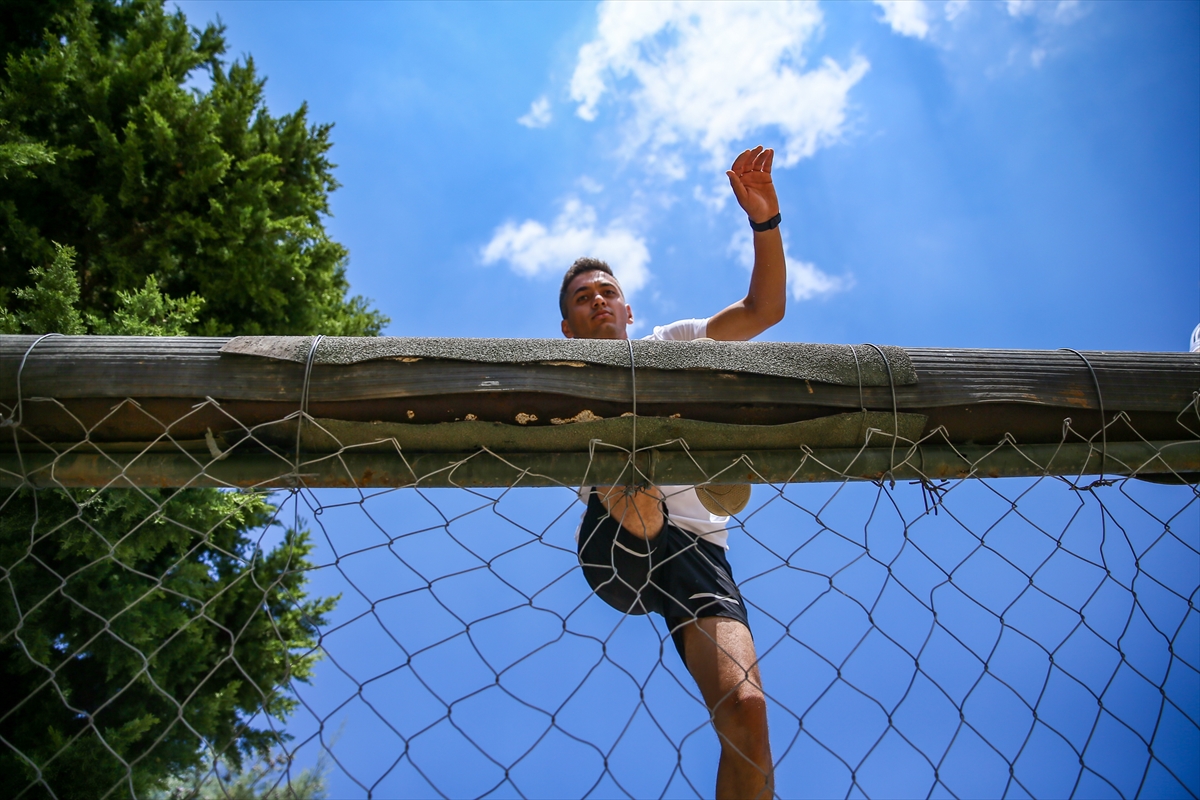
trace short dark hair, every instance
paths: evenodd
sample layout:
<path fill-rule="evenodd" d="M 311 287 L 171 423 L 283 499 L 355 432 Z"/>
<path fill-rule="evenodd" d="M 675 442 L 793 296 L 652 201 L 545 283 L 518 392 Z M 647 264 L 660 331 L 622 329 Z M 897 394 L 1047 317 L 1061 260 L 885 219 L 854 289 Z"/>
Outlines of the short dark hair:
<path fill-rule="evenodd" d="M 616 279 L 612 269 L 606 262 L 595 258 L 587 257 L 580 257 L 567 269 L 562 281 L 559 300 L 561 313 L 564 321 L 567 317 L 567 292 L 572 281 L 580 274 L 595 271 L 600 271 Z"/>

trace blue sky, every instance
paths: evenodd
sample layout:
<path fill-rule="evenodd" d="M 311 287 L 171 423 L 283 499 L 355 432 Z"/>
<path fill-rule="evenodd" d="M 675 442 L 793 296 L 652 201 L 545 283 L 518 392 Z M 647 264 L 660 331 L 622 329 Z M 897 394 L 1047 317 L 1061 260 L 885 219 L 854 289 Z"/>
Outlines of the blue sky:
<path fill-rule="evenodd" d="M 735 249 L 745 220 L 727 196 L 723 175 L 730 153 L 760 143 L 780 149 L 776 176 L 797 292 L 784 322 L 766 335 L 784 340 L 947 346 L 1180 350 L 1200 318 L 1200 16 L 1196 3 L 952 4 L 903 5 L 894 25 L 874 3 L 747 8 L 748 30 L 774 31 L 769 38 L 747 34 L 719 8 L 660 7 L 659 20 L 638 22 L 643 10 L 587 4 L 298 3 L 292 2 L 182 2 L 191 21 L 224 20 L 232 58 L 250 53 L 267 79 L 266 97 L 274 114 L 308 103 L 313 122 L 332 122 L 339 181 L 328 230 L 349 249 L 351 286 L 393 317 L 392 335 L 557 336 L 555 293 L 564 263 L 580 250 L 609 257 L 630 286 L 635 313 L 643 326 L 712 313 L 741 296 L 748 278 Z M 533 234 L 518 244 L 502 236 L 506 226 Z"/>
<path fill-rule="evenodd" d="M 703 4 L 177 2 L 195 25 L 221 17 L 232 57 L 253 55 L 276 115 L 308 104 L 312 122 L 332 122 L 338 189 L 326 228 L 349 249 L 351 286 L 392 317 L 389 335 L 557 337 L 556 291 L 563 268 L 579 254 L 609 258 L 626 284 L 640 327 L 714 313 L 746 291 L 746 224 L 722 176 L 734 152 L 759 143 L 778 148 L 775 172 L 792 277 L 789 314 L 765 339 L 917 346 L 1183 350 L 1200 316 L 1200 4 L 1177 2 Z M 1116 516 L 1054 482 L 997 482 L 1036 525 L 983 485 L 956 486 L 941 516 L 922 514 L 920 491 L 902 485 L 895 499 L 873 486 L 757 488 L 743 529 L 731 537 L 733 567 L 758 603 L 753 619 L 769 691 L 778 692 L 772 733 L 784 796 L 853 795 L 847 770 L 780 708 L 811 708 L 804 724 L 852 761 L 871 747 L 862 694 L 901 704 L 893 678 L 912 665 L 876 635 L 862 640 L 862 657 L 847 657 L 847 637 L 886 582 L 872 558 L 895 558 L 908 586 L 929 586 L 938 569 L 956 572 L 980 604 L 939 587 L 941 629 L 902 614 L 906 600 L 885 598 L 875 625 L 915 652 L 924 645 L 946 695 L 918 679 L 904 713 L 917 750 L 944 754 L 943 774 L 959 795 L 996 796 L 1008 768 L 967 732 L 947 745 L 959 722 L 953 696 L 993 726 L 978 733 L 1015 759 L 1024 721 L 1004 715 L 1021 702 L 980 678 L 966 649 L 995 650 L 995 663 L 1022 698 L 1037 696 L 1037 665 L 1051 649 L 1082 678 L 1044 707 L 1063 735 L 1033 734 L 1018 771 L 1035 794 L 1067 795 L 1083 748 L 1129 797 L 1146 762 L 1120 758 L 1154 732 L 1196 793 L 1195 730 L 1168 714 L 1157 722 L 1136 717 L 1145 689 L 1170 680 L 1195 714 L 1195 680 L 1157 661 L 1130 670 L 1040 596 L 1016 601 L 1010 571 L 973 546 L 970 533 L 1011 530 L 995 546 L 1077 608 L 1107 602 L 1129 641 L 1153 641 L 1146 623 L 1088 562 L 1120 564 L 1127 584 L 1137 553 L 1176 594 L 1194 586 L 1197 504 L 1186 491 L 1139 485 L 1128 492 L 1191 543 L 1180 550 L 1126 493 L 1106 497 Z M 636 796 L 688 794 L 673 755 L 702 793 L 711 792 L 714 741 L 681 667 L 646 621 L 623 625 L 590 595 L 575 570 L 570 538 L 580 512 L 565 489 L 507 493 L 318 494 L 302 512 L 321 532 L 316 591 L 344 593 L 324 660 L 294 722 L 302 764 L 316 759 L 318 719 L 343 763 L 331 773 L 334 796 L 477 795 L 496 782 L 496 765 L 481 757 L 455 761 L 459 725 L 505 764 L 534 748 L 497 795 L 587 792 L 600 757 L 561 730 L 598 741 Z M 870 796 L 927 791 L 932 769 L 891 734 L 858 776 Z M 1199 616 L 1170 593 L 1149 602 L 1152 621 L 1195 651 Z M 918 520 L 921 557 L 891 542 L 899 519 Z M 1010 602 L 1029 640 L 988 627 Z M 1107 692 L 1131 730 L 1096 712 L 1094 695 Z M 1126 551 L 1097 536 L 1106 520 L 1121 521 Z M 1065 531 L 1076 556 L 1056 556 L 1044 544 Z M 1147 787 L 1167 796 L 1179 788 L 1153 769 Z M 1095 797 L 1112 789 L 1086 775 L 1077 792 Z M 840 584 L 835 597 L 808 586 L 813 576 Z M 814 530 L 810 513 L 826 505 L 827 531 Z M 562 707 L 557 728 L 532 708 Z M 826 674 L 846 658 L 847 682 Z M 484 690 L 502 671 L 504 692 Z M 623 791 L 602 781 L 596 797 Z M 1132 661 L 1161 651 L 1148 643 Z"/>

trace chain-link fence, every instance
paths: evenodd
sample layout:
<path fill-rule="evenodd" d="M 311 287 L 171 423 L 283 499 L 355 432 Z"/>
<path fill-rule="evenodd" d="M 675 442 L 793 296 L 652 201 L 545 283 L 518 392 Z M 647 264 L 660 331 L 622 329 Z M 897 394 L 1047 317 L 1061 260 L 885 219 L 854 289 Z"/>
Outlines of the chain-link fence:
<path fill-rule="evenodd" d="M 267 752 L 271 761 L 256 779 L 259 792 L 312 785 L 313 768 L 324 771 L 331 796 L 420 797 L 710 796 L 721 749 L 706 706 L 660 615 L 622 615 L 596 596 L 581 573 L 576 538 L 584 508 L 576 487 L 593 483 L 652 486 L 650 461 L 598 436 L 586 458 L 549 475 L 487 448 L 428 469 L 393 438 L 342 440 L 335 422 L 304 411 L 184 441 L 176 433 L 194 415 L 230 413 L 211 398 L 166 419 L 130 398 L 87 420 L 60 399 L 36 395 L 1 409 L 12 433 L 0 510 L 0 650 L 7 683 L 0 721 L 5 793 L 15 796 L 232 796 L 231 774 Z M 1200 619 L 1195 606 L 1200 573 L 1200 501 L 1193 475 L 1168 466 L 1174 445 L 1140 440 L 1136 465 L 1106 449 L 1105 429 L 1082 433 L 1065 419 L 1059 445 L 1024 448 L 1012 435 L 966 455 L 955 479 L 923 472 L 922 453 L 949 446 L 938 429 L 907 437 L 898 417 L 889 429 L 884 415 L 862 419 L 861 457 L 886 451 L 890 469 L 877 480 L 864 480 L 854 462 L 820 463 L 825 482 L 792 482 L 759 472 L 751 456 L 727 451 L 725 471 L 692 459 L 716 487 L 751 479 L 751 498 L 728 522 L 728 558 L 749 615 L 767 707 L 776 794 L 781 797 L 1196 797 L 1200 790 Z M 220 488 L 241 456 L 276 465 L 257 488 Z M 137 416 L 145 436 L 137 446 L 103 441 L 95 433 L 119 415 Z M 76 436 L 41 439 L 21 419 L 40 410 L 74 421 Z M 351 457 L 403 465 L 411 478 L 374 488 Z M 645 418 L 633 445 L 638 454 L 687 452 L 687 442 L 659 439 Z M 1061 453 L 1082 441 L 1105 465 L 1063 475 Z M 793 477 L 811 475 L 823 452 L 804 447 L 791 451 Z M 84 456 L 106 464 L 88 489 L 74 476 Z M 1023 460 L 1022 477 L 986 477 L 1001 457 Z M 345 488 L 308 488 L 306 476 L 340 474 Z M 1185 429 L 1199 430 L 1195 395 L 1177 415 Z M 607 457 L 627 471 L 600 481 L 592 470 Z M 1117 411 L 1107 425 L 1132 425 Z"/>

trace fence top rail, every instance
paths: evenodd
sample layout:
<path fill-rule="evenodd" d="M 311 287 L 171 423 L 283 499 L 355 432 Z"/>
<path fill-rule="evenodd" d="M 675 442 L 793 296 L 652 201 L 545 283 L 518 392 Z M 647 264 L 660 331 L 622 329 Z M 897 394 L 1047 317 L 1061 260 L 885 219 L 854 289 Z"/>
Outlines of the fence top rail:
<path fill-rule="evenodd" d="M 1166 392 L 1181 398 L 1200 388 L 1200 353 L 916 348 L 765 342 L 656 342 L 632 341 L 636 366 L 650 374 L 661 372 L 726 373 L 760 383 L 795 387 L 795 381 L 846 388 L 901 390 L 906 401 L 925 400 L 929 406 L 972 400 L 1043 402 L 1036 391 L 1067 379 L 1086 389 L 1062 392 L 1061 404 L 1087 408 L 1095 403 L 1094 373 L 1107 397 L 1153 400 Z M 307 359 L 295 354 L 311 345 L 312 337 L 175 337 L 37 336 L 0 335 L 0 400 L 16 399 L 18 371 L 24 387 L 36 393 L 52 386 L 57 397 L 193 396 L 192 376 L 206 378 L 207 396 L 237 399 L 299 399 L 294 375 Z M 538 366 L 575 376 L 580 384 L 592 383 L 597 375 L 629 372 L 629 349 L 625 342 L 537 339 L 422 339 L 411 337 L 331 337 L 321 340 L 313 355 L 313 367 L 326 376 L 391 368 L 397 376 L 434 366 L 451 379 L 468 364 L 494 370 Z M 261 376 L 258 387 L 240 379 L 247 370 Z M 957 384 L 961 397 L 940 397 Z M 345 379 L 334 381 L 348 390 Z"/>
<path fill-rule="evenodd" d="M 138 443 L 161 436 L 165 419 L 175 439 L 201 441 L 207 435 L 236 441 L 241 431 L 281 420 L 299 409 L 304 391 L 312 417 L 358 424 L 419 425 L 473 421 L 498 423 L 511 430 L 610 419 L 633 413 L 635 384 L 638 416 L 744 426 L 783 426 L 860 412 L 921 417 L 926 431 L 939 430 L 953 444 L 993 443 L 1007 436 L 1023 444 L 1060 442 L 1066 423 L 1079 435 L 1113 441 L 1200 439 L 1196 397 L 1200 388 L 1200 354 L 910 348 L 772 343 L 632 342 L 636 371 L 629 368 L 630 344 L 610 341 L 586 351 L 574 340 L 513 340 L 378 338 L 320 340 L 314 350 L 312 337 L 196 337 L 0 336 L 0 417 L 22 420 L 22 434 L 44 442 L 72 442 L 85 430 L 91 442 Z M 4 436 L 0 449 L 12 449 L 15 440 Z M 314 365 L 297 358 L 312 349 Z M 17 415 L 17 396 L 27 400 Z M 139 412 L 121 403 L 132 399 Z"/>
<path fill-rule="evenodd" d="M 317 341 L 309 337 L 176 338 L 0 336 L 0 419 L 11 435 L 0 436 L 0 470 L 21 484 L 36 472 L 81 484 L 142 474 L 140 481 L 191 480 L 185 473 L 196 468 L 219 484 L 257 485 L 295 474 L 297 458 L 332 454 L 340 464 L 331 474 L 311 480 L 340 486 L 347 457 L 360 460 L 350 483 L 395 473 L 386 483 L 429 480 L 388 463 L 425 456 L 448 465 L 484 452 L 533 458 L 525 468 L 566 482 L 580 454 L 590 465 L 597 442 L 620 451 L 657 449 L 662 470 L 678 472 L 699 458 L 708 472 L 739 453 L 755 453 L 759 466 L 778 465 L 740 480 L 818 480 L 900 474 L 908 462 L 920 475 L 1028 474 L 1042 470 L 1172 476 L 1188 481 L 1200 472 L 1200 354 L 910 348 L 756 343 L 603 342 L 588 350 L 569 340 L 339 339 Z M 861 451 L 850 473 L 822 468 L 803 474 L 790 465 Z M 1004 458 L 990 454 L 995 446 L 1025 448 Z M 487 484 L 505 476 L 485 471 L 472 479 Z"/>
<path fill-rule="evenodd" d="M 609 340 L 382 337 L 322 337 L 313 353 L 313 337 L 241 337 L 227 338 L 58 336 L 38 344 L 40 356 L 73 359 L 125 359 L 131 357 L 154 359 L 184 359 L 209 358 L 238 356 L 321 366 L 348 366 L 372 361 L 397 360 L 406 363 L 429 359 L 482 364 L 551 364 L 559 366 L 611 367 L 623 370 L 630 368 L 630 347 L 626 342 Z M 637 368 L 661 370 L 706 369 L 848 385 L 884 386 L 915 384 L 916 378 L 908 353 L 896 346 L 846 345 L 775 342 L 659 341 L 633 340 L 633 352 Z M 38 337 L 7 337 L 18 341 L 0 342 L 0 359 L 7 361 L 24 353 Z"/>

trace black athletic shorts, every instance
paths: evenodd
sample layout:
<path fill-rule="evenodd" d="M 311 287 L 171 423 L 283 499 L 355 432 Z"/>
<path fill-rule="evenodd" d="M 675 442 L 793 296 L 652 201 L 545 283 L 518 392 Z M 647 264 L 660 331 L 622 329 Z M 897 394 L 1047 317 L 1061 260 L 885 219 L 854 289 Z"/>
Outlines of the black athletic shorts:
<path fill-rule="evenodd" d="M 629 614 L 657 613 L 664 617 L 681 658 L 686 664 L 682 628 L 684 623 L 703 617 L 724 617 L 738 620 L 749 628 L 746 610 L 723 548 L 671 524 L 668 516 L 661 534 L 649 540 L 641 539 L 623 528 L 609 515 L 593 489 L 589 495 L 588 504 L 579 533 L 578 552 L 584 576 L 595 593 L 616 610 Z"/>

